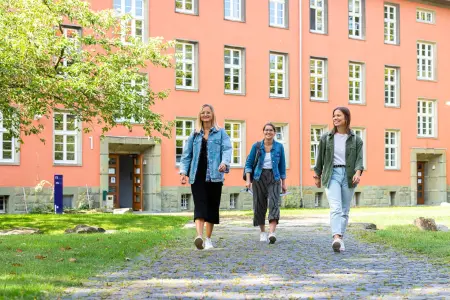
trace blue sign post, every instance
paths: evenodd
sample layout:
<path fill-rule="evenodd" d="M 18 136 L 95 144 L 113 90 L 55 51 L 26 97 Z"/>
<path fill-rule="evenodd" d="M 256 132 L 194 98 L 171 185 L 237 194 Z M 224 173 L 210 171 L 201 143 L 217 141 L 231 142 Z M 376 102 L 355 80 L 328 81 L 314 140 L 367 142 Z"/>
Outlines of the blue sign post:
<path fill-rule="evenodd" d="M 62 214 L 63 212 L 63 175 L 54 175 L 54 205 L 55 213 L 58 214 Z"/>

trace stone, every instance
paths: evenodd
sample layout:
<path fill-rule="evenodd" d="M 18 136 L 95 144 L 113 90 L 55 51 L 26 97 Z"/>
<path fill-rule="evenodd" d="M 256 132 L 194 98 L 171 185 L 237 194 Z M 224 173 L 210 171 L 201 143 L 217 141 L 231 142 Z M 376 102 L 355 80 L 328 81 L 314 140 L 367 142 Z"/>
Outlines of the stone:
<path fill-rule="evenodd" d="M 440 224 L 439 225 L 438 223 L 437 228 L 438 231 L 449 232 L 449 228 L 447 226 Z"/>
<path fill-rule="evenodd" d="M 73 229 L 69 229 L 65 230 L 65 232 L 66 234 L 75 233 L 81 234 L 86 233 L 105 233 L 105 229 L 104 229 L 100 227 L 90 226 L 83 224 L 78 224 L 80 225 L 76 225 Z"/>
<path fill-rule="evenodd" d="M 0 235 L 25 235 L 38 234 L 42 234 L 42 232 L 41 230 L 36 228 L 22 227 L 15 227 L 13 228 L 4 230 L 0 230 Z"/>
<path fill-rule="evenodd" d="M 356 229 L 371 230 L 377 230 L 377 228 L 375 224 L 371 223 L 349 223 L 348 227 Z"/>
<path fill-rule="evenodd" d="M 120 209 L 115 209 L 113 210 L 113 214 L 126 214 L 133 213 L 133 212 L 132 208 L 118 208 Z"/>
<path fill-rule="evenodd" d="M 420 218 L 415 219 L 414 221 L 414 225 L 420 229 L 422 230 L 431 231 L 437 231 L 437 227 L 434 219 L 430 218 L 418 217 Z"/>

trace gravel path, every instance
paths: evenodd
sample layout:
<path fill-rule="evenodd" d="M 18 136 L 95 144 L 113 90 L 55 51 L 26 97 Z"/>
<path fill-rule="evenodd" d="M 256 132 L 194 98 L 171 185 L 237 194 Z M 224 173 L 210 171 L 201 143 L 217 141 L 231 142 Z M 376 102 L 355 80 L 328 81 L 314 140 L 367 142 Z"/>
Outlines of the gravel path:
<path fill-rule="evenodd" d="M 150 257 L 141 257 L 130 262 L 127 268 L 117 272 L 102 274 L 88 281 L 82 289 L 71 289 L 66 296 L 67 299 L 320 299 L 450 299 L 450 273 L 448 268 L 433 266 L 422 257 L 411 258 L 389 249 L 355 240 L 350 233 L 346 239 L 346 252 L 338 254 L 332 252 L 328 225 L 324 224 L 324 219 L 282 220 L 277 233 L 277 242 L 273 245 L 259 242 L 259 231 L 251 226 L 251 220 L 223 219 L 221 225 L 216 227 L 213 237 L 213 243 L 216 248 L 211 250 L 194 250 L 193 240 L 181 241 L 176 248 L 167 249 Z"/>

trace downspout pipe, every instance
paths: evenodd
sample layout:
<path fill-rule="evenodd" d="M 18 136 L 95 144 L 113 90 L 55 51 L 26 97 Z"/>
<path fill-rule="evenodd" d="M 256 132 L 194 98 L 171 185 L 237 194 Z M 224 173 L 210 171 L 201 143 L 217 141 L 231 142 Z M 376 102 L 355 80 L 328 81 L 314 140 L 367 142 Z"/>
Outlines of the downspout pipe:
<path fill-rule="evenodd" d="M 299 164 L 300 198 L 299 208 L 303 205 L 303 109 L 302 105 L 303 101 L 303 95 L 302 91 L 303 91 L 302 83 L 303 79 L 302 72 L 302 57 L 303 53 L 302 48 L 302 37 L 303 39 L 302 30 L 302 0 L 299 0 L 299 11 L 298 9 L 299 14 L 298 18 L 299 22 L 299 151 L 300 149 L 299 156 L 300 157 Z"/>

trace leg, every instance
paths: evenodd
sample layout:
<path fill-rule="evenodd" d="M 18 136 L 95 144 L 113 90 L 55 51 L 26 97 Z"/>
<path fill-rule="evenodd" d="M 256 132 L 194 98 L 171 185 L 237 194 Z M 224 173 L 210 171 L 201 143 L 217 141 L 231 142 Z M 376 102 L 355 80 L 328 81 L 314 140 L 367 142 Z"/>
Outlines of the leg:
<path fill-rule="evenodd" d="M 342 215 L 341 222 L 342 236 L 345 234 L 348 222 L 349 216 L 349 212 L 352 198 L 354 194 L 355 189 L 353 188 L 349 188 L 348 185 L 347 179 L 345 178 L 342 185 L 342 191 L 341 189 L 342 195 Z"/>
<path fill-rule="evenodd" d="M 269 216 L 268 216 L 270 227 L 270 233 L 271 233 L 275 232 L 277 224 L 278 224 L 280 216 L 280 204 L 281 200 L 280 197 L 281 183 L 280 181 L 276 182 L 273 178 L 273 173 L 272 176 L 273 181 L 269 183 L 268 188 L 268 194 L 269 212 Z"/>
<path fill-rule="evenodd" d="M 325 189 L 329 204 L 330 208 L 330 224 L 333 237 L 339 237 L 343 235 L 342 229 L 342 225 L 341 221 L 342 215 L 342 199 L 341 186 L 340 182 L 339 177 L 335 170 L 334 170 L 328 187 Z"/>
<path fill-rule="evenodd" d="M 211 238 L 212 233 L 214 226 L 214 224 L 212 223 L 206 222 L 206 236 L 207 238 Z"/>
<path fill-rule="evenodd" d="M 198 236 L 202 237 L 203 235 L 203 231 L 205 220 L 202 218 L 198 218 L 195 220 L 197 235 Z"/>
<path fill-rule="evenodd" d="M 265 217 L 267 210 L 267 188 L 261 180 L 255 180 L 252 185 L 253 193 L 253 199 L 254 217 L 253 226 L 260 226 L 261 231 L 265 230 Z"/>

